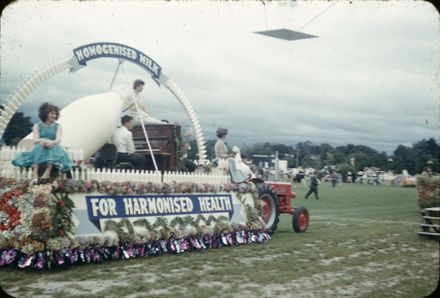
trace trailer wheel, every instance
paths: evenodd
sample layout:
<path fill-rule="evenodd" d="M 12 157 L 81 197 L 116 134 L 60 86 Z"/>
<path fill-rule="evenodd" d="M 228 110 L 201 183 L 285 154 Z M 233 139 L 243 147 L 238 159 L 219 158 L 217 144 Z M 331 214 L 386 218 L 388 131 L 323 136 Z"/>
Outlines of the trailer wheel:
<path fill-rule="evenodd" d="M 265 228 L 268 229 L 271 234 L 277 229 L 277 225 L 279 221 L 279 214 L 278 200 L 276 195 L 274 191 L 267 185 L 263 184 L 259 184 L 259 198 L 261 201 L 262 206 L 261 207 L 262 211 L 261 216 L 265 224 Z"/>
<path fill-rule="evenodd" d="M 300 233 L 304 232 L 307 230 L 309 223 L 309 215 L 308 210 L 304 207 L 298 207 L 297 209 L 296 207 L 292 218 L 292 226 L 295 232 Z"/>

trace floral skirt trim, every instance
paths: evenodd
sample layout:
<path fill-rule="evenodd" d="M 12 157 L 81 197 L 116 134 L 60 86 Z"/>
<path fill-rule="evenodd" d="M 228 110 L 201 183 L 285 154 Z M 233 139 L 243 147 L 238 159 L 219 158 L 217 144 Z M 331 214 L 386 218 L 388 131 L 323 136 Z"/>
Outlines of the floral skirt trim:
<path fill-rule="evenodd" d="M 34 268 L 38 270 L 49 269 L 56 267 L 64 267 L 72 264 L 95 263 L 110 260 L 126 259 L 153 256 L 159 256 L 166 253 L 177 254 L 189 251 L 197 251 L 220 248 L 226 246 L 238 246 L 244 244 L 263 243 L 267 242 L 270 238 L 269 234 L 264 230 L 254 231 L 248 231 L 243 230 L 234 232 L 200 236 L 189 236 L 181 239 L 173 238 L 166 240 L 151 241 L 143 244 L 127 243 L 114 246 L 99 246 L 65 249 L 54 251 L 47 250 L 31 254 L 26 254 L 15 248 L 0 249 L 0 267 L 5 266 L 17 266 L 20 268 Z"/>

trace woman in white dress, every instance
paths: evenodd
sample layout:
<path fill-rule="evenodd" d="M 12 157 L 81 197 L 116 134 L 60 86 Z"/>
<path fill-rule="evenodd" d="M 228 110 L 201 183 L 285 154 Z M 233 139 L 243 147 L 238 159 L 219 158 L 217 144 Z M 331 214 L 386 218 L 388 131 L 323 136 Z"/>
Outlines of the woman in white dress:
<path fill-rule="evenodd" d="M 125 114 L 130 116 L 134 119 L 133 121 L 134 125 L 140 125 L 141 123 L 139 116 L 140 115 L 142 119 L 144 124 L 148 124 L 152 123 L 157 124 L 163 124 L 163 122 L 151 116 L 148 112 L 144 104 L 139 95 L 143 90 L 145 82 L 139 79 L 136 79 L 133 84 L 133 96 L 128 98 L 129 102 L 126 104 L 127 108 L 122 112 Z M 139 115 L 136 106 L 136 105 L 139 108 Z M 135 105 L 134 99 L 137 103 Z"/>
<path fill-rule="evenodd" d="M 234 156 L 233 159 L 229 159 L 229 169 L 231 173 L 231 175 L 235 183 L 243 182 L 251 179 L 256 178 L 256 177 L 249 167 L 249 166 L 244 163 L 241 157 L 241 154 L 239 149 L 236 145 L 232 148 L 232 152 Z"/>

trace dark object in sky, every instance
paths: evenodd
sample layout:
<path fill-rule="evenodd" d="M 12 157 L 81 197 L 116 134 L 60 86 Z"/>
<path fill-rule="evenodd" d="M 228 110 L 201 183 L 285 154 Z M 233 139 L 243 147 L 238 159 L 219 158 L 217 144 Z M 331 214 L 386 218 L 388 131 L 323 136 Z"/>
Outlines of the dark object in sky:
<path fill-rule="evenodd" d="M 266 31 L 254 32 L 256 33 L 269 36 L 272 37 L 287 40 L 289 41 L 294 40 L 304 39 L 311 38 L 316 38 L 317 36 L 307 34 L 295 31 L 288 29 L 277 29 L 275 30 L 270 30 Z"/>

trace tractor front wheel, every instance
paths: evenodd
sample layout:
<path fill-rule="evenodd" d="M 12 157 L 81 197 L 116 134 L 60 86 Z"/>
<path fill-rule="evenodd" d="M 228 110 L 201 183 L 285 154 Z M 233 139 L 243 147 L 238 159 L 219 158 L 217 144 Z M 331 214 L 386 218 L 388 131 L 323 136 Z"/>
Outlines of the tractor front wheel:
<path fill-rule="evenodd" d="M 278 199 L 276 195 L 272 189 L 267 185 L 263 184 L 259 184 L 259 197 L 261 201 L 261 216 L 265 224 L 265 228 L 269 230 L 270 233 L 273 233 L 277 229 L 277 225 L 279 221 L 279 214 Z"/>
<path fill-rule="evenodd" d="M 292 226 L 295 232 L 300 233 L 304 232 L 307 230 L 309 223 L 309 215 L 308 210 L 304 207 L 298 207 L 297 209 L 296 207 L 292 218 Z"/>

